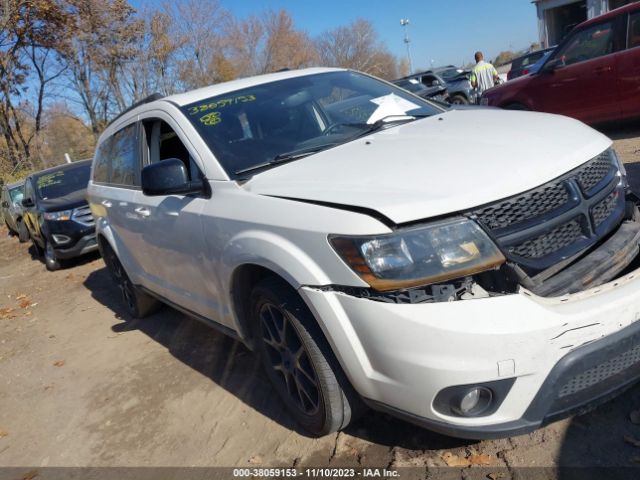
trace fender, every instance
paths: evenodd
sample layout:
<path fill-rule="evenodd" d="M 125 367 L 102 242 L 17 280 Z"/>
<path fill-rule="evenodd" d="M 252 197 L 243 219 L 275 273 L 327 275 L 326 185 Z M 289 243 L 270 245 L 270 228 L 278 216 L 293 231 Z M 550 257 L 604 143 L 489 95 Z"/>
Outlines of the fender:
<path fill-rule="evenodd" d="M 228 293 L 231 278 L 235 269 L 244 264 L 254 264 L 271 270 L 286 280 L 291 286 L 297 290 L 303 285 L 323 285 L 331 283 L 327 275 L 311 257 L 296 245 L 282 236 L 268 232 L 256 230 L 249 230 L 241 233 L 231 239 L 222 253 L 222 262 L 225 267 L 226 289 Z"/>

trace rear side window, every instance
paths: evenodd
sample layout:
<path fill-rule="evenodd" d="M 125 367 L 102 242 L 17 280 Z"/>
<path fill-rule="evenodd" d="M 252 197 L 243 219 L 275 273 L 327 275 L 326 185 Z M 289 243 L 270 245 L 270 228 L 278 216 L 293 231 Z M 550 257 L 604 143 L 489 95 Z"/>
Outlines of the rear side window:
<path fill-rule="evenodd" d="M 632 48 L 640 46 L 640 12 L 636 12 L 631 14 L 629 24 L 629 31 L 628 48 Z"/>
<path fill-rule="evenodd" d="M 139 176 L 140 166 L 139 149 L 137 133 L 137 124 L 132 124 L 120 130 L 104 141 L 100 146 L 96 154 L 93 180 L 95 182 L 123 186 L 140 186 Z"/>
<path fill-rule="evenodd" d="M 612 53 L 614 49 L 614 30 L 612 21 L 599 24 L 588 27 L 575 33 L 570 38 L 557 55 L 557 58 L 563 58 L 566 65 L 570 65 L 576 63 L 592 59 Z"/>

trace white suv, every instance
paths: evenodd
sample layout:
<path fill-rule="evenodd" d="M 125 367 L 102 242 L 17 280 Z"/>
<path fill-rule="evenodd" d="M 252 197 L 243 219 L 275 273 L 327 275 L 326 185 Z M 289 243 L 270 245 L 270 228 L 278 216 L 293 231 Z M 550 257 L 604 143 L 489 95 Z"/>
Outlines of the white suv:
<path fill-rule="evenodd" d="M 554 115 L 488 109 L 446 110 L 383 81 L 353 71 L 330 69 L 307 69 L 247 78 L 165 98 L 153 97 L 133 107 L 114 120 L 99 140 L 88 191 L 100 247 L 133 316 L 147 315 L 161 300 L 241 340 L 259 355 L 276 390 L 303 428 L 320 435 L 343 428 L 367 405 L 449 435 L 477 438 L 518 434 L 599 404 L 640 378 L 640 296 L 638 211 L 627 189 L 625 175 L 608 138 L 577 121 Z"/>

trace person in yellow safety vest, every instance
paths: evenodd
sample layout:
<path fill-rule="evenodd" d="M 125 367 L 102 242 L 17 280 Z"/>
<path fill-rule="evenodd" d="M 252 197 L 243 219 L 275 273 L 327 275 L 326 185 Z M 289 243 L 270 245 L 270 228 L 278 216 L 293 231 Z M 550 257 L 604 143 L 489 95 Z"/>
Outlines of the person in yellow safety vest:
<path fill-rule="evenodd" d="M 482 92 L 496 85 L 499 81 L 498 72 L 492 64 L 484 61 L 484 57 L 482 52 L 479 51 L 475 53 L 475 58 L 476 64 L 473 68 L 470 78 L 471 86 L 477 89 L 479 99 Z"/>

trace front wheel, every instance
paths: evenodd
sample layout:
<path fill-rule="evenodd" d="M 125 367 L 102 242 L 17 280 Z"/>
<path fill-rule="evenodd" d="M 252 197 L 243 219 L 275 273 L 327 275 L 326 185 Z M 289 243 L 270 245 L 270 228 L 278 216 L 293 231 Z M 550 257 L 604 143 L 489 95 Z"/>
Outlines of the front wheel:
<path fill-rule="evenodd" d="M 355 417 L 364 411 L 362 401 L 347 380 L 326 339 L 311 313 L 297 293 L 283 281 L 272 276 L 258 283 L 251 294 L 251 311 L 257 340 L 258 354 L 272 384 L 294 418 L 308 432 L 320 436 L 345 428 Z"/>
<path fill-rule="evenodd" d="M 55 251 L 51 243 L 47 241 L 45 244 L 44 255 L 45 265 L 48 271 L 55 271 L 61 269 L 61 264 L 60 260 L 56 258 Z"/>
<path fill-rule="evenodd" d="M 464 96 L 460 95 L 453 95 L 450 100 L 451 104 L 458 105 L 468 105 L 469 101 Z"/>
<path fill-rule="evenodd" d="M 18 229 L 18 235 L 19 241 L 20 243 L 24 243 L 28 241 L 30 237 L 28 229 L 24 221 L 20 220 L 17 225 Z"/>
<path fill-rule="evenodd" d="M 529 111 L 530 109 L 526 106 L 520 103 L 512 103 L 505 106 L 504 105 L 504 109 L 509 110 L 525 111 Z"/>

